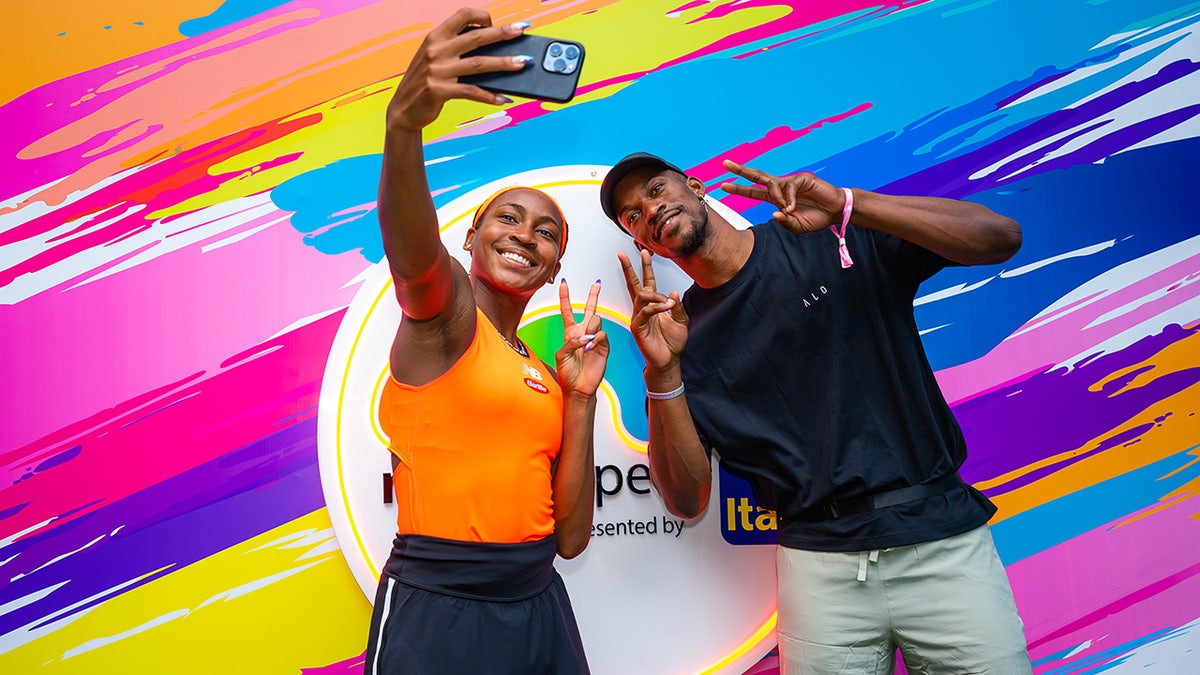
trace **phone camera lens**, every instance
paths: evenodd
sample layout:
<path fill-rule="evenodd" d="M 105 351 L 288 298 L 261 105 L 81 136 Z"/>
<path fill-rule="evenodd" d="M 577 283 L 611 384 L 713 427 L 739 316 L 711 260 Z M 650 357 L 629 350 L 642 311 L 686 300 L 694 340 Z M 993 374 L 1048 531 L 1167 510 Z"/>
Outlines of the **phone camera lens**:
<path fill-rule="evenodd" d="M 567 72 L 567 65 L 565 61 L 561 58 L 554 61 L 554 69 L 559 72 Z"/>
<path fill-rule="evenodd" d="M 551 56 L 557 57 L 561 55 L 563 50 L 561 45 L 557 44 L 552 44 L 549 49 L 549 52 Z"/>
<path fill-rule="evenodd" d="M 577 48 L 573 46 L 568 46 L 565 54 L 568 59 L 573 59 L 577 58 L 579 53 Z"/>

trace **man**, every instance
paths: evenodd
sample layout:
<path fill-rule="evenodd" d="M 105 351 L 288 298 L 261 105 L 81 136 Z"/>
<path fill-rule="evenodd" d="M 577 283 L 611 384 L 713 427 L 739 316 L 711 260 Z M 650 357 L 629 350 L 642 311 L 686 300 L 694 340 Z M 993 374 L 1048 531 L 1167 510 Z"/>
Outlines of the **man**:
<path fill-rule="evenodd" d="M 726 160 L 725 169 L 757 185 L 724 184 L 724 191 L 775 204 L 774 221 L 741 231 L 707 206 L 703 183 L 658 156 L 635 152 L 615 164 L 600 187 L 604 212 L 634 239 L 641 253 L 642 278 L 626 255 L 618 253 L 634 305 L 630 328 L 646 361 L 651 477 L 670 512 L 691 518 L 706 509 L 711 489 L 710 452 L 715 449 L 729 469 L 750 481 L 759 504 L 778 513 L 779 647 L 785 673 L 891 673 L 897 647 L 910 673 L 1030 673 L 1031 666 L 1009 583 L 986 525 L 996 506 L 956 474 L 967 455 L 964 440 L 925 355 L 911 308 L 920 283 L 947 265 L 992 264 L 1009 259 L 1022 244 L 1018 224 L 980 205 L 948 199 L 893 196 L 835 187 L 808 172 L 779 178 Z M 672 260 L 694 281 L 683 297 L 656 291 L 651 253 Z"/>

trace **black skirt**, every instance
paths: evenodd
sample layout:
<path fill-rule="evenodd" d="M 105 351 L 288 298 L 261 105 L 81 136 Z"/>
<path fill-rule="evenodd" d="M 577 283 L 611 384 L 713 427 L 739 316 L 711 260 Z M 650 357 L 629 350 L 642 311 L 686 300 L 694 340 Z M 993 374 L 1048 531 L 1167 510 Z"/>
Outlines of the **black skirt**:
<path fill-rule="evenodd" d="M 420 535 L 401 535 L 396 538 L 376 594 L 364 667 L 365 675 L 473 675 L 478 673 L 524 675 L 585 675 L 589 672 L 579 632 L 564 583 L 553 567 L 556 545 L 554 535 L 535 542 L 504 544 L 465 542 Z"/>

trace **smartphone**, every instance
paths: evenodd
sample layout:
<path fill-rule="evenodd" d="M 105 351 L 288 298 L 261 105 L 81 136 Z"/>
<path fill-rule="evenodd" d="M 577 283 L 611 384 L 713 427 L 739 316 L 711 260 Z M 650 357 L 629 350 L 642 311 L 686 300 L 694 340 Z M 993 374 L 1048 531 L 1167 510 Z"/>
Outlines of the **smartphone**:
<path fill-rule="evenodd" d="M 584 58 L 584 48 L 579 42 L 527 34 L 514 39 L 483 46 L 464 55 L 507 56 L 528 55 L 534 58 L 523 70 L 485 73 L 460 77 L 459 81 L 474 84 L 494 92 L 554 102 L 569 102 L 574 96 Z"/>

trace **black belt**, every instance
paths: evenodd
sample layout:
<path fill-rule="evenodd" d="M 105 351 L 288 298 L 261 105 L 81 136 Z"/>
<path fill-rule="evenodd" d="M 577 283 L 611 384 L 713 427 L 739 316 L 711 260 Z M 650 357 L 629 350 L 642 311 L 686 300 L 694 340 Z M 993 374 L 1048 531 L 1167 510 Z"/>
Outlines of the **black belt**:
<path fill-rule="evenodd" d="M 538 594 L 550 586 L 556 576 L 553 566 L 557 540 L 554 534 L 535 541 L 515 543 L 497 543 L 462 541 L 417 534 L 399 534 L 395 538 L 390 556 L 383 569 L 384 574 L 410 586 L 450 596 L 495 602 L 509 602 L 523 600 Z"/>
<path fill-rule="evenodd" d="M 943 476 L 931 482 L 892 490 L 870 495 L 833 501 L 802 511 L 799 519 L 810 520 L 834 519 L 853 514 L 869 512 L 876 509 L 893 506 L 945 493 L 964 484 L 959 475 L 955 472 Z"/>

